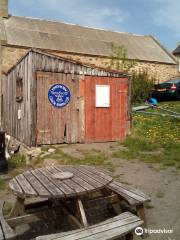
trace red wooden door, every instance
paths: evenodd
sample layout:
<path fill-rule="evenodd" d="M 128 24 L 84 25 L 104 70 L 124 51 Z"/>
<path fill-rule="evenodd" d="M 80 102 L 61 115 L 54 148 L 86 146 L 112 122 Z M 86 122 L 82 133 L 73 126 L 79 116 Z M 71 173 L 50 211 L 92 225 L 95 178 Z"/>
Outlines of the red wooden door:
<path fill-rule="evenodd" d="M 128 79 L 124 78 L 97 77 L 91 76 L 86 76 L 84 83 L 85 107 L 85 137 L 86 141 L 91 141 L 100 142 L 121 140 L 125 138 L 126 135 L 129 130 L 128 107 Z M 96 107 L 96 85 L 104 85 L 109 86 L 110 90 L 110 107 Z"/>
<path fill-rule="evenodd" d="M 70 143 L 75 143 L 80 141 L 79 120 L 78 98 L 79 94 L 79 83 L 78 76 L 71 76 L 71 74 L 41 72 L 37 72 L 37 144 L 48 144 L 65 143 L 63 142 Z M 48 96 L 48 91 L 53 85 L 58 83 L 66 85 L 70 89 L 71 95 L 71 99 L 69 103 L 65 106 L 61 108 L 57 108 L 52 105 L 49 101 Z"/>

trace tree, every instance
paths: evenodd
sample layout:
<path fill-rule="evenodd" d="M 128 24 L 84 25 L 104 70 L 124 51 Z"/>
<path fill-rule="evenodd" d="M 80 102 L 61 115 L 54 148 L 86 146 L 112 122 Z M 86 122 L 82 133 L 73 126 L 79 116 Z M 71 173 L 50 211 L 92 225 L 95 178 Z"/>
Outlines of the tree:
<path fill-rule="evenodd" d="M 110 56 L 110 62 L 108 63 L 108 67 L 112 69 L 117 70 L 123 72 L 130 73 L 132 76 L 132 95 L 131 99 L 133 103 L 138 102 L 142 102 L 144 101 L 151 96 L 152 91 L 154 83 L 156 82 L 156 79 L 149 76 L 148 71 L 147 69 L 137 71 L 133 71 L 132 68 L 136 65 L 138 61 L 134 60 L 128 59 L 128 53 L 127 49 L 123 46 L 118 46 L 114 44 L 112 44 L 112 53 Z"/>
<path fill-rule="evenodd" d="M 126 48 L 122 45 L 120 46 L 113 44 L 112 45 L 112 54 L 110 56 L 110 62 L 108 63 L 108 67 L 112 69 L 117 70 L 124 72 L 129 72 L 130 69 L 134 67 L 137 63 L 137 60 L 132 60 L 128 59 L 128 52 Z"/>

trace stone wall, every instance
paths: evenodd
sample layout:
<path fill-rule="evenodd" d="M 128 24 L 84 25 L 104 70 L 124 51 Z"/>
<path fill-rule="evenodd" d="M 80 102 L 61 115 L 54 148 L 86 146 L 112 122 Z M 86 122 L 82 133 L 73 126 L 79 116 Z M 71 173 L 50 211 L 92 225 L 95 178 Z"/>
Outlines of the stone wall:
<path fill-rule="evenodd" d="M 8 0 L 0 0 L 0 17 L 7 18 L 8 16 Z"/>
<path fill-rule="evenodd" d="M 138 62 L 132 70 L 137 71 L 147 71 L 151 77 L 155 78 L 157 81 L 158 82 L 162 82 L 167 80 L 173 77 L 180 76 L 180 74 L 177 69 L 177 65 L 160 63 L 144 62 Z M 50 52 L 50 53 L 58 55 L 64 57 L 72 59 L 77 60 L 84 63 L 90 64 L 101 67 L 108 67 L 109 63 L 110 60 L 107 58 L 99 57 L 87 56 L 83 56 L 74 54 L 56 53 Z"/>
<path fill-rule="evenodd" d="M 28 49 L 19 48 L 9 47 L 4 47 L 3 45 L 2 50 L 2 70 L 3 72 L 7 72 L 11 67 L 15 65 L 20 58 L 21 58 L 27 53 Z"/>
<path fill-rule="evenodd" d="M 180 72 L 180 53 L 179 53 L 175 55 L 176 59 L 177 59 L 179 72 Z"/>
<path fill-rule="evenodd" d="M 157 63 L 139 62 L 134 68 L 135 71 L 143 71 L 143 70 L 147 71 L 149 75 L 157 80 L 158 83 L 163 82 L 174 77 L 180 76 L 180 73 L 178 71 L 178 66 L 176 65 L 169 64 Z"/>
<path fill-rule="evenodd" d="M 154 78 L 159 82 L 161 82 L 173 77 L 179 76 L 180 74 L 179 74 L 177 65 L 158 63 L 142 62 L 138 62 L 136 66 L 134 68 L 135 71 L 140 71 L 147 70 L 150 76 Z M 28 49 L 9 47 L 3 47 L 2 50 L 2 68 L 4 72 L 7 72 L 28 50 Z M 71 54 L 56 52 L 49 51 L 49 54 L 50 53 L 64 57 L 70 59 L 76 60 L 81 62 L 101 67 L 108 67 L 109 60 L 108 58 L 89 56 L 75 54 Z"/>

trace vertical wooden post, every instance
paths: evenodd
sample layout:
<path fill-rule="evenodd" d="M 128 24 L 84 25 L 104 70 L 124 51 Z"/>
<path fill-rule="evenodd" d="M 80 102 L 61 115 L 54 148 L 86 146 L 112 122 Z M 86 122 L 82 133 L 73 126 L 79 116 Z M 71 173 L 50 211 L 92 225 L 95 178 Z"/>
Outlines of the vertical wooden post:
<path fill-rule="evenodd" d="M 144 222 L 142 225 L 142 228 L 147 228 L 147 223 L 144 209 L 144 205 L 142 203 L 140 206 L 139 204 L 136 208 L 137 214 Z M 146 233 L 142 233 L 144 234 L 140 237 L 145 238 L 149 237 L 148 236 L 148 234 Z"/>
<path fill-rule="evenodd" d="M 132 76 L 130 76 L 128 80 L 128 122 L 129 126 L 128 133 L 129 134 L 131 133 L 132 125 L 132 109 L 131 111 L 132 107 L 131 104 L 132 98 L 131 93 L 132 95 Z"/>
<path fill-rule="evenodd" d="M 81 143 L 85 142 L 85 85 L 84 74 L 83 76 L 79 76 L 79 142 Z"/>

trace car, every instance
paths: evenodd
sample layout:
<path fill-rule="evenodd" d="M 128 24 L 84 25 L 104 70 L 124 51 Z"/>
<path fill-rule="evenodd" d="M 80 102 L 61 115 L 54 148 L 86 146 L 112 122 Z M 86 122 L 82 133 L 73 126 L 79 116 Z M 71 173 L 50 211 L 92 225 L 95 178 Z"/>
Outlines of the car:
<path fill-rule="evenodd" d="M 176 99 L 180 100 L 180 76 L 179 78 L 173 79 L 171 79 L 162 83 L 161 83 L 154 85 L 154 89 L 152 95 L 154 98 L 159 99 Z"/>

